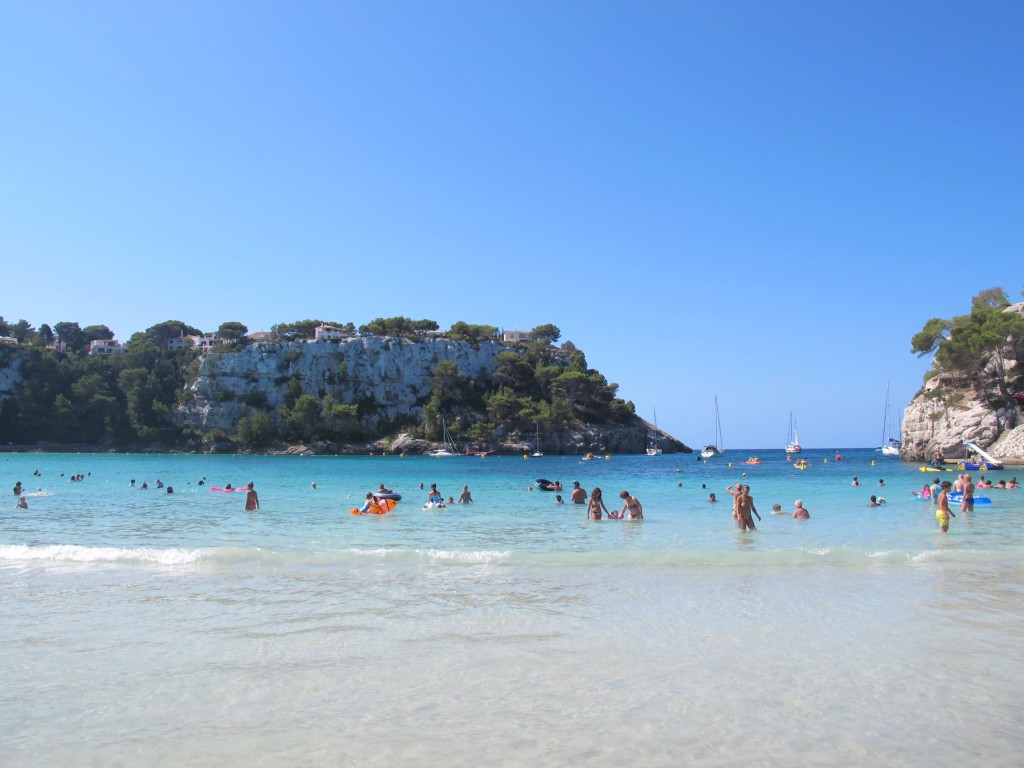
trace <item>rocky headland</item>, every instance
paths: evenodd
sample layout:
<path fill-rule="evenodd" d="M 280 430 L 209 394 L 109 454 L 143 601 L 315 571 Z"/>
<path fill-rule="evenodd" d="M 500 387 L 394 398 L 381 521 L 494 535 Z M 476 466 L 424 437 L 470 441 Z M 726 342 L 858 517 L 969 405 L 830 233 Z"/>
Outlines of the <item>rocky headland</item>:
<path fill-rule="evenodd" d="M 1024 420 L 1022 414 L 1024 395 L 1024 371 L 1018 358 L 1018 345 L 1008 342 L 972 375 L 939 366 L 937 357 L 924 385 L 906 409 L 902 422 L 902 459 L 909 461 L 927 461 L 940 450 L 947 459 L 964 456 L 964 441 L 972 441 L 994 457 L 1008 464 L 1024 465 Z M 1007 306 L 1004 311 L 1024 315 L 1024 302 Z"/>

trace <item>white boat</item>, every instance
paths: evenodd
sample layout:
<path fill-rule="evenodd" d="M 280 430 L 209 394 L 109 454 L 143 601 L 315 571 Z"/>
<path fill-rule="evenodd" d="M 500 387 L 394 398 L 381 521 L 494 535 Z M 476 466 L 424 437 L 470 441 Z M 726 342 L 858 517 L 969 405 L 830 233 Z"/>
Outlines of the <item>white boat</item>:
<path fill-rule="evenodd" d="M 535 447 L 535 451 L 530 455 L 533 457 L 543 457 L 544 455 L 540 449 L 539 434 L 539 422 L 537 428 L 537 433 Z"/>
<path fill-rule="evenodd" d="M 447 429 L 443 417 L 442 419 L 442 427 L 444 444 L 443 448 L 429 452 L 429 456 L 440 458 L 446 458 L 460 455 L 450 433 Z"/>
<path fill-rule="evenodd" d="M 899 457 L 902 444 L 901 440 L 891 437 L 892 424 L 888 381 L 887 383 L 885 407 L 883 430 L 882 443 L 879 449 L 883 455 Z"/>
<path fill-rule="evenodd" d="M 788 441 L 785 450 L 786 454 L 794 454 L 799 453 L 803 450 L 800 445 L 795 421 L 790 412 L 790 419 Z"/>
<path fill-rule="evenodd" d="M 658 433 L 656 409 L 654 411 L 654 422 L 655 432 L 654 443 L 646 448 L 645 452 L 647 456 L 654 456 L 661 455 L 663 452 L 660 446 L 659 431 Z"/>
<path fill-rule="evenodd" d="M 706 445 L 701 451 L 700 455 L 704 460 L 725 453 L 724 442 L 722 438 L 717 397 L 715 395 L 714 404 L 715 430 L 716 430 L 715 439 L 715 443 Z"/>

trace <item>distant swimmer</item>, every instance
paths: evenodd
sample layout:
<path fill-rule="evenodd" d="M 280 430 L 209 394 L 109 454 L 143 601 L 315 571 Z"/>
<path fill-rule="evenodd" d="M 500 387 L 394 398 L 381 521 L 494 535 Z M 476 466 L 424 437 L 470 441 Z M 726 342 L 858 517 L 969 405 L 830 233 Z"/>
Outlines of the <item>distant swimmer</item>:
<path fill-rule="evenodd" d="M 173 486 L 168 485 L 166 489 L 166 493 L 169 494 L 173 494 L 174 492 Z"/>
<path fill-rule="evenodd" d="M 432 504 L 439 505 L 443 503 L 443 496 L 438 490 L 435 484 L 431 484 L 430 490 L 428 494 L 427 504 Z"/>
<path fill-rule="evenodd" d="M 561 495 L 556 495 L 555 500 L 555 504 L 558 505 L 564 505 L 564 501 Z"/>
<path fill-rule="evenodd" d="M 245 508 L 248 511 L 259 510 L 260 507 L 258 495 L 254 488 L 254 483 L 250 481 L 247 485 L 248 490 L 246 495 Z M 228 486 L 230 489 L 230 484 Z"/>
<path fill-rule="evenodd" d="M 458 504 L 463 504 L 472 503 L 473 499 L 470 491 L 468 485 L 464 485 L 462 492 L 458 500 Z"/>
<path fill-rule="evenodd" d="M 775 515 L 784 514 L 781 504 L 775 503 L 772 509 L 772 514 Z"/>
<path fill-rule="evenodd" d="M 717 501 L 715 493 L 710 493 L 708 500 L 709 503 L 717 503 Z"/>
<path fill-rule="evenodd" d="M 388 494 L 393 493 L 393 490 L 385 487 L 383 483 L 380 483 L 377 493 L 378 495 L 383 494 Z"/>
<path fill-rule="evenodd" d="M 795 519 L 809 519 L 809 513 L 807 509 L 802 505 L 802 500 L 795 500 L 795 510 L 792 516 Z"/>
<path fill-rule="evenodd" d="M 24 494 L 20 494 L 16 508 L 24 509 L 28 509 L 28 506 L 26 498 Z"/>
<path fill-rule="evenodd" d="M 857 476 L 853 476 L 852 486 L 859 486 L 860 484 L 859 480 Z"/>

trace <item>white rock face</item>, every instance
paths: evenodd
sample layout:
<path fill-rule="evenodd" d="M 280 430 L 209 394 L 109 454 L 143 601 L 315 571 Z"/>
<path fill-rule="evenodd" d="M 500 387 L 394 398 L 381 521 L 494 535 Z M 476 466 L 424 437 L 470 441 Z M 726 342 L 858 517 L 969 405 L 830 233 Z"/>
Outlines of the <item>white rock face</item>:
<path fill-rule="evenodd" d="M 925 460 L 933 456 L 936 449 L 951 457 L 963 455 L 963 441 L 970 440 L 986 449 L 993 444 L 1002 432 L 1002 425 L 1009 423 L 1014 416 L 1005 408 L 993 411 L 979 395 L 971 390 L 946 386 L 944 377 L 940 375 L 929 380 L 924 389 L 910 404 L 904 414 L 902 429 L 904 458 L 911 460 Z M 955 395 L 962 395 L 962 399 L 951 405 L 947 405 L 939 398 L 929 397 L 925 394 L 940 388 Z"/>
<path fill-rule="evenodd" d="M 200 375 L 189 389 L 191 399 L 178 411 L 181 421 L 205 430 L 217 427 L 232 431 L 247 404 L 259 410 L 270 408 L 276 411 L 284 403 L 292 380 L 296 380 L 302 393 L 320 398 L 329 394 L 338 404 L 372 403 L 373 408 L 360 418 L 369 429 L 376 428 L 383 420 L 404 417 L 422 418 L 422 407 L 432 388 L 432 377 L 438 362 L 451 361 L 466 378 L 478 378 L 483 371 L 490 375 L 496 369 L 496 356 L 510 348 L 498 342 L 481 342 L 477 345 L 444 339 L 411 340 L 369 336 L 343 341 L 281 342 L 254 343 L 236 352 L 208 354 L 200 358 Z"/>
<path fill-rule="evenodd" d="M 986 393 L 960 383 L 951 374 L 938 374 L 927 381 L 924 387 L 905 410 L 902 426 L 903 448 L 901 453 L 904 460 L 920 461 L 930 459 L 938 448 L 948 457 L 958 457 L 964 455 L 963 442 L 970 439 L 995 457 L 1007 463 L 1024 465 L 1024 426 L 1017 426 L 1020 419 L 1015 406 L 1009 405 L 993 410 L 988 401 L 988 397 L 997 398 L 997 393 Z M 1006 359 L 1007 378 L 1012 378 L 1017 364 L 1008 347 Z M 1007 307 L 1007 311 L 1024 314 L 1024 302 Z M 936 392 L 945 392 L 944 397 L 936 397 Z"/>

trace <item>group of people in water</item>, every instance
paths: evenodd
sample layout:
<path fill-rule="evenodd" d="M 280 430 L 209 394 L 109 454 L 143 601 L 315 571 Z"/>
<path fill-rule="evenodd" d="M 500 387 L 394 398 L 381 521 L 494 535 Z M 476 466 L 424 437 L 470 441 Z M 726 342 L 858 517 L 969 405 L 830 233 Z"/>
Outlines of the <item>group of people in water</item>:
<path fill-rule="evenodd" d="M 604 502 L 602 491 L 599 487 L 595 487 L 588 496 L 586 490 L 580 486 L 579 481 L 574 481 L 570 499 L 572 504 L 586 507 L 586 520 L 599 520 L 606 516 L 608 519 L 643 520 L 643 506 L 637 498 L 625 490 L 619 491 L 619 497 L 623 503 L 622 508 L 618 510 L 609 510 Z M 556 504 L 560 505 L 565 503 L 560 495 L 556 495 Z"/>

